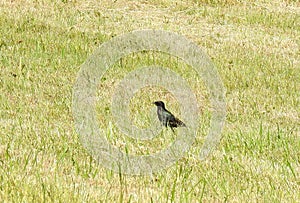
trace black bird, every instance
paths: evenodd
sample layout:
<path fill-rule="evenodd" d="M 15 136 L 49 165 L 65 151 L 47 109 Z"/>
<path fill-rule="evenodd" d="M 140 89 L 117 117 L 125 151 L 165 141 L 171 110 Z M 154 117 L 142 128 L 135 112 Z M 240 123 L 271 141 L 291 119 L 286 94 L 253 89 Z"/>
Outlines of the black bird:
<path fill-rule="evenodd" d="M 182 127 L 186 127 L 185 123 L 184 123 L 173 115 L 173 114 L 166 109 L 165 106 L 164 102 L 160 101 L 157 101 L 152 104 L 155 104 L 157 107 L 157 114 L 160 121 L 165 127 L 167 127 L 169 126 L 172 130 L 174 133 L 174 129 L 172 128 Z"/>

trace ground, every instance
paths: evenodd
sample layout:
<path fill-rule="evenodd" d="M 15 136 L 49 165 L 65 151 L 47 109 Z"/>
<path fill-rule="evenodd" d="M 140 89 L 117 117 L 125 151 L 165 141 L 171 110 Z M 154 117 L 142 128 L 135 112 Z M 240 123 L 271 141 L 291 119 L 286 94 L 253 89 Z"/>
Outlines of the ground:
<path fill-rule="evenodd" d="M 83 1 L 15 1 L 1 0 L 0 5 L 0 178 L 0 199 L 5 202 L 152 202 L 293 202 L 298 202 L 300 198 L 300 53 L 300 1 L 270 1 L 264 0 L 243 2 L 236 0 L 205 0 L 193 1 L 181 0 L 127 1 L 123 0 Z M 220 143 L 208 159 L 201 161 L 197 156 L 208 131 L 211 109 L 206 88 L 200 76 L 180 59 L 162 53 L 146 52 L 129 55 L 110 68 L 98 84 L 97 116 L 99 124 L 111 144 L 133 154 L 150 154 L 162 149 L 175 139 L 170 131 L 165 130 L 152 141 L 145 142 L 133 140 L 120 133 L 111 116 L 110 102 L 113 91 L 124 76 L 131 71 L 142 66 L 155 64 L 167 67 L 176 72 L 186 80 L 196 95 L 201 116 L 197 138 L 190 151 L 170 167 L 151 176 L 130 176 L 108 170 L 91 156 L 82 144 L 76 131 L 72 111 L 72 92 L 81 64 L 103 43 L 121 34 L 140 29 L 163 29 L 183 35 L 201 47 L 215 65 L 226 89 L 226 101 L 227 115 Z M 147 87 L 136 93 L 130 103 L 131 121 L 140 128 L 149 127 L 155 107 L 150 103 L 158 99 L 165 101 L 169 110 L 180 117 L 180 106 L 171 93 L 161 87 Z"/>

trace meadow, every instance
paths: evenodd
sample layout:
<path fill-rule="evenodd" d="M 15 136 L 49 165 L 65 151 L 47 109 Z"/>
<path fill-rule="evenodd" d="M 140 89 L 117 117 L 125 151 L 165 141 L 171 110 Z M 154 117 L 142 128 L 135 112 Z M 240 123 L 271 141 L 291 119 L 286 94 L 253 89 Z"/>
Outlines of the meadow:
<path fill-rule="evenodd" d="M 300 13 L 300 3 L 296 0 L 252 0 L 245 2 L 234 0 L 174 0 L 134 1 L 130 0 L 72 1 L 65 0 L 57 1 L 1 0 L 0 5 L 0 196 L 1 202 L 300 202 Z M 109 142 L 123 151 L 137 155 L 154 153 L 164 148 L 176 138 L 170 131 L 165 130 L 152 141 L 142 142 L 127 137 L 118 130 L 111 113 L 111 97 L 118 84 L 129 72 L 148 65 L 160 65 L 166 67 L 182 76 L 193 91 L 199 104 L 200 126 L 195 142 L 188 153 L 170 167 L 149 176 L 131 176 L 109 170 L 95 160 L 82 144 L 76 131 L 72 111 L 73 86 L 77 78 L 80 67 L 101 44 L 121 34 L 144 29 L 167 30 L 184 36 L 198 45 L 212 59 L 226 90 L 226 103 L 227 115 L 220 143 L 208 159 L 198 160 L 198 155 L 209 128 L 212 109 L 209 102 L 209 94 L 201 78 L 192 68 L 176 57 L 150 51 L 133 54 L 125 57 L 108 70 L 99 82 L 97 106 L 97 119 Z M 149 86 L 136 93 L 130 103 L 131 121 L 140 128 L 150 127 L 155 109 L 152 102 L 159 99 L 165 101 L 175 115 L 181 116 L 179 102 L 164 88 Z"/>

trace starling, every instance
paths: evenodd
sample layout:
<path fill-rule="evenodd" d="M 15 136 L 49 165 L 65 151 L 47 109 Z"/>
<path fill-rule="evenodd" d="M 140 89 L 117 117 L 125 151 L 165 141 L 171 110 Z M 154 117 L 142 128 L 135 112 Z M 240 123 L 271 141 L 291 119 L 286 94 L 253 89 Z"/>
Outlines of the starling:
<path fill-rule="evenodd" d="M 165 108 L 165 104 L 161 101 L 157 101 L 152 104 L 155 104 L 157 107 L 157 114 L 160 121 L 165 127 L 167 127 L 169 126 L 174 133 L 174 129 L 172 128 L 181 127 L 186 127 L 186 126 L 182 121 L 177 118 L 170 112 Z"/>

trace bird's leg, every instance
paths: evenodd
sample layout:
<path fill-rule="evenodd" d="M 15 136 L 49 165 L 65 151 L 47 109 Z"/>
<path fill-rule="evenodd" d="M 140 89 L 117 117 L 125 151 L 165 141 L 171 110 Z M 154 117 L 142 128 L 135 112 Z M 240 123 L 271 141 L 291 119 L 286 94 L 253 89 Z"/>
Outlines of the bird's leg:
<path fill-rule="evenodd" d="M 174 134 L 175 132 L 173 128 L 170 124 L 170 120 L 168 120 L 166 124 L 167 127 L 168 125 L 171 129 Z"/>
<path fill-rule="evenodd" d="M 164 122 L 164 126 L 167 128 L 168 128 L 169 122 L 169 120 L 167 120 Z"/>

